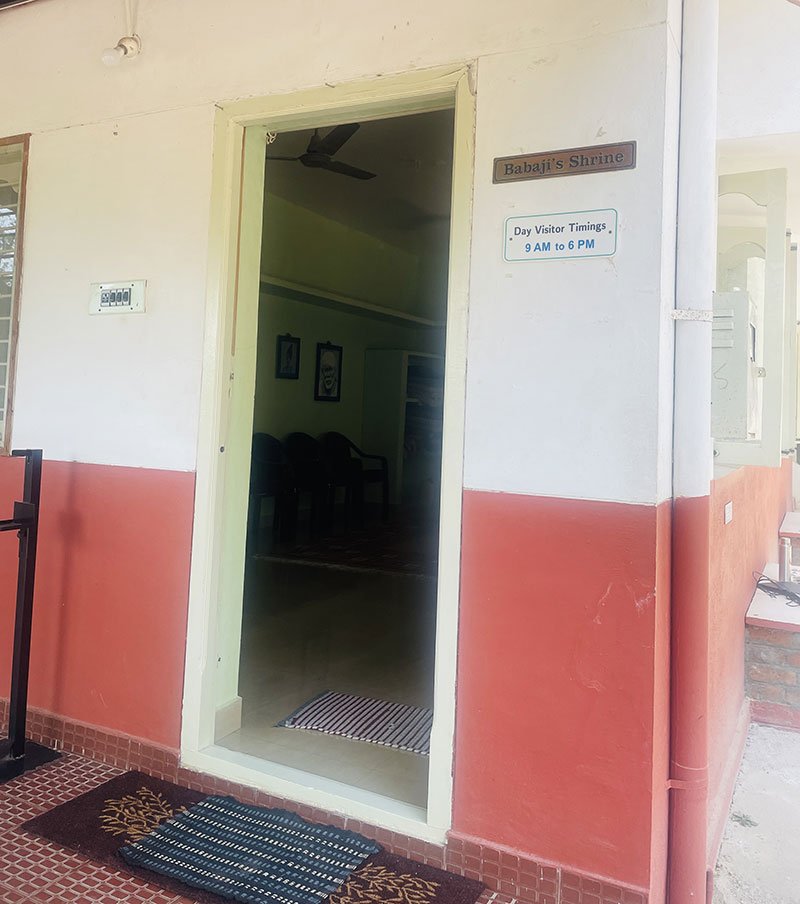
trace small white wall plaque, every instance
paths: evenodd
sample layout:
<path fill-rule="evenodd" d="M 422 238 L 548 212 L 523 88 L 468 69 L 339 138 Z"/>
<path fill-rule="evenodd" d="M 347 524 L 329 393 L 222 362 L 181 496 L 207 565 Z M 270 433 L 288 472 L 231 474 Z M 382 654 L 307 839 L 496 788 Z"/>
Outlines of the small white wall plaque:
<path fill-rule="evenodd" d="M 504 259 L 509 262 L 536 261 L 611 256 L 616 252 L 617 240 L 617 211 L 613 209 L 600 209 L 595 210 L 512 217 L 505 220 L 504 235 Z"/>

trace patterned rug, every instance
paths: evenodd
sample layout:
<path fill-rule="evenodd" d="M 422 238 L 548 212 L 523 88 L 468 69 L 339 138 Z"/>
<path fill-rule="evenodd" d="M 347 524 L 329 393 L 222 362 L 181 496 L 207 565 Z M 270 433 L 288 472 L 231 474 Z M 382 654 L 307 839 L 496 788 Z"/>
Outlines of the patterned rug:
<path fill-rule="evenodd" d="M 181 881 L 188 885 L 248 904 L 318 904 L 338 889 L 367 858 L 381 849 L 377 844 L 354 832 L 311 823 L 288 811 L 262 808 L 241 803 L 230 797 L 210 796 L 157 826 L 152 832 L 121 848 L 120 854 L 126 862 Z"/>
<path fill-rule="evenodd" d="M 169 877 L 126 863 L 118 853 L 121 847 L 142 837 L 174 814 L 204 799 L 206 795 L 136 772 L 127 772 L 23 824 L 25 831 L 59 845 L 116 871 L 126 872 L 175 896 L 181 896 L 202 904 L 229 904 L 229 899 L 184 884 Z M 475 904 L 484 889 L 480 883 L 380 850 L 363 863 L 328 899 L 331 904 Z"/>
<path fill-rule="evenodd" d="M 429 709 L 330 691 L 326 691 L 307 702 L 278 723 L 276 727 L 313 730 L 354 740 L 364 741 L 429 756 L 433 712 Z"/>
<path fill-rule="evenodd" d="M 159 885 L 176 896 L 185 896 L 201 904 L 222 904 L 219 896 L 198 891 L 167 877 L 155 877 L 151 871 L 125 864 L 119 855 L 121 846 L 143 837 L 164 821 L 184 809 L 204 799 L 207 795 L 131 770 L 23 824 L 21 829 L 66 848 L 114 870 L 124 870 L 150 884 L 156 879 Z"/>
<path fill-rule="evenodd" d="M 420 578 L 433 578 L 437 575 L 438 555 L 437 523 L 416 523 L 398 522 L 372 524 L 369 529 L 354 529 L 343 534 L 326 536 L 297 544 L 278 544 L 254 557 L 272 562 L 311 565 L 347 571 L 403 575 Z"/>

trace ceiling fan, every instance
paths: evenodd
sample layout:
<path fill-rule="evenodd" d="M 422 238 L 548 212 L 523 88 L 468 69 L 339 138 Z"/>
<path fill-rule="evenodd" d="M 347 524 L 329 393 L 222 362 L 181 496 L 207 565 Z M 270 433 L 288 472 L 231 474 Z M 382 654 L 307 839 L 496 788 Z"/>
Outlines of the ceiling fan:
<path fill-rule="evenodd" d="M 377 175 L 368 171 L 331 159 L 340 149 L 355 133 L 361 126 L 357 123 L 336 126 L 325 136 L 320 138 L 319 129 L 315 129 L 305 152 L 299 156 L 293 157 L 268 155 L 268 160 L 298 161 L 306 167 L 324 169 L 362 180 L 373 179 Z"/>

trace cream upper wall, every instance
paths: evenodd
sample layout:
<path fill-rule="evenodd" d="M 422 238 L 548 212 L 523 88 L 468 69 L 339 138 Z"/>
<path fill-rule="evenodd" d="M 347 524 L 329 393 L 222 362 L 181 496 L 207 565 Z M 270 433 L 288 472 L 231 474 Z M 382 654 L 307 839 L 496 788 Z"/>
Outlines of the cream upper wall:
<path fill-rule="evenodd" d="M 721 140 L 800 131 L 800 73 L 797 66 L 800 53 L 800 7 L 783 0 L 720 0 L 719 83 L 718 130 Z"/>
<path fill-rule="evenodd" d="M 50 457 L 189 470 L 195 466 L 203 323 L 213 102 L 477 58 L 477 139 L 472 253 L 465 483 L 487 489 L 652 503 L 668 494 L 668 444 L 670 255 L 673 184 L 676 26 L 663 22 L 668 4 L 657 0 L 542 0 L 537 4 L 508 0 L 491 5 L 414 2 L 370 8 L 368 17 L 359 4 L 280 4 L 233 0 L 223 6 L 204 0 L 141 0 L 138 30 L 145 45 L 141 58 L 112 70 L 101 66 L 98 54 L 122 34 L 121 5 L 107 0 L 44 0 L 0 15 L 0 54 L 20 86 L 5 96 L 0 111 L 0 135 L 31 130 L 30 207 L 22 298 L 15 445 L 42 444 Z M 500 239 L 506 215 L 612 207 L 620 210 L 620 251 L 610 260 L 504 264 Z M 500 186 L 491 185 L 491 160 L 498 155 L 627 139 L 639 140 L 639 163 L 636 171 Z M 90 281 L 139 276 L 150 281 L 149 314 L 91 319 L 86 313 Z"/>
<path fill-rule="evenodd" d="M 673 177 L 677 147 L 677 48 L 666 29 L 656 26 L 635 32 L 560 45 L 543 56 L 525 54 L 492 56 L 479 64 L 467 410 L 465 482 L 469 487 L 630 502 L 654 502 L 669 496 L 671 437 L 671 321 L 675 202 Z M 513 263 L 502 261 L 502 222 L 509 216 L 615 207 L 619 217 L 618 251 L 612 258 Z M 490 177 L 493 156 L 537 149 L 566 148 L 624 139 L 638 140 L 636 170 L 493 186 Z"/>
<path fill-rule="evenodd" d="M 42 447 L 49 458 L 185 470 L 194 469 L 199 401 L 211 169 L 212 109 L 201 107 L 34 135 L 30 151 L 17 369 L 12 440 L 17 447 Z M 89 316 L 90 282 L 146 278 L 146 314 Z"/>
<path fill-rule="evenodd" d="M 366 4 L 352 0 L 340 0 L 335 5 L 319 0 L 225 0 L 138 0 L 138 31 L 145 45 L 142 57 L 134 63 L 109 69 L 99 61 L 103 49 L 115 43 L 124 31 L 123 0 L 40 0 L 27 6 L 0 12 L 0 47 L 5 71 L 14 75 L 18 89 L 4 93 L 0 115 L 0 134 L 56 128 L 143 112 L 295 90 L 301 88 L 473 59 L 484 55 L 550 45 L 579 38 L 635 29 L 665 19 L 666 0 L 497 0 L 493 3 L 406 0 L 401 4 Z"/>

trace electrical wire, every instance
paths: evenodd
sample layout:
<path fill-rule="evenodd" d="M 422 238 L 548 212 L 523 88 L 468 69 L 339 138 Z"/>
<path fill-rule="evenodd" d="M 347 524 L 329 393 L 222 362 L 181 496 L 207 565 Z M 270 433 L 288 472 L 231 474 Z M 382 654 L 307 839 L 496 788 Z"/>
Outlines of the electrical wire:
<path fill-rule="evenodd" d="M 125 17 L 126 27 L 126 36 L 131 36 L 134 34 L 133 15 L 131 4 L 133 0 L 124 0 Z"/>
<path fill-rule="evenodd" d="M 754 572 L 753 575 L 757 582 L 757 588 L 761 590 L 772 598 L 783 597 L 788 607 L 800 607 L 800 594 L 789 588 L 785 582 L 778 581 L 760 572 Z"/>

